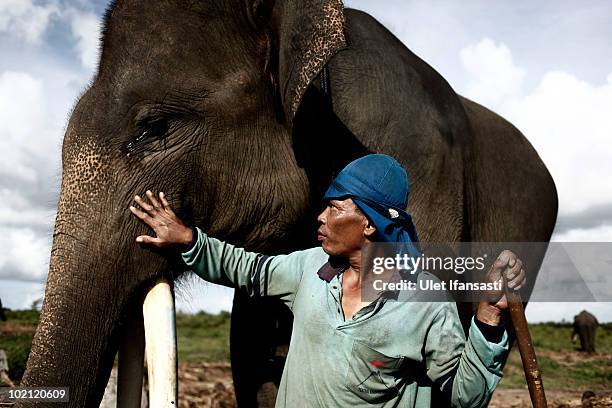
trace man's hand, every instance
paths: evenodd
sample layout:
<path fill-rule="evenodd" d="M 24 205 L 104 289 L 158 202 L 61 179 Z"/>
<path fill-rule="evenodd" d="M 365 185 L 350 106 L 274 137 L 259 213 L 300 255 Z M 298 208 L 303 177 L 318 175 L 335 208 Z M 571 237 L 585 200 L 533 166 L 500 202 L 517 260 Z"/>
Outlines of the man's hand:
<path fill-rule="evenodd" d="M 156 247 L 163 247 L 173 245 L 189 245 L 192 240 L 192 230 L 184 224 L 175 214 L 166 199 L 163 192 L 159 192 L 159 202 L 155 197 L 151 191 L 147 190 L 146 195 L 150 202 L 150 204 L 137 195 L 134 199 L 140 208 L 130 206 L 129 208 L 132 213 L 154 230 L 156 237 L 145 235 L 138 236 L 135 241 L 139 243 L 150 244 Z"/>
<path fill-rule="evenodd" d="M 509 307 L 505 293 L 505 287 L 514 290 L 519 290 L 526 284 L 526 274 L 521 260 L 511 250 L 503 250 L 495 261 L 485 276 L 484 282 L 492 282 L 505 281 L 506 285 L 502 285 L 502 290 L 492 291 L 486 292 L 485 298 L 479 305 L 477 314 L 477 318 L 482 322 L 492 325 L 499 325 L 501 312 Z"/>

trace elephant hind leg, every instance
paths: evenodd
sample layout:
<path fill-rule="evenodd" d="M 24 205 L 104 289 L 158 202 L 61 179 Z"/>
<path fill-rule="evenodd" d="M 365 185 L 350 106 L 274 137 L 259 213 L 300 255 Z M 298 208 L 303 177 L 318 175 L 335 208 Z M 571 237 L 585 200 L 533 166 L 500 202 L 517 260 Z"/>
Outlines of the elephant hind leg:
<path fill-rule="evenodd" d="M 580 351 L 584 352 L 588 352 L 588 329 L 585 327 L 580 327 L 579 330 L 580 347 Z"/>
<path fill-rule="evenodd" d="M 595 332 L 593 328 L 589 327 L 587 330 L 587 352 L 591 353 L 595 353 Z"/>

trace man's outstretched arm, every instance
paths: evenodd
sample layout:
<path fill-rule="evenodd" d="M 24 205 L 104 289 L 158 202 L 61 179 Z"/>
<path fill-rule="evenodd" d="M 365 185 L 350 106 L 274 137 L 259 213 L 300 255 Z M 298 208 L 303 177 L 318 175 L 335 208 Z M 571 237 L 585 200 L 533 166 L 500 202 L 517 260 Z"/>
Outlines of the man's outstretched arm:
<path fill-rule="evenodd" d="M 304 259 L 308 256 L 308 251 L 301 251 L 286 255 L 270 256 L 248 251 L 209 236 L 199 229 L 186 226 L 173 211 L 162 192 L 159 193 L 159 201 L 150 191 L 146 192 L 150 204 L 137 195 L 134 200 L 141 208 L 129 207 L 132 213 L 154 230 L 156 236 L 141 235 L 136 238 L 136 242 L 155 246 L 161 248 L 174 246 L 182 249 L 182 257 L 187 267 L 209 282 L 242 289 L 251 296 L 277 296 L 291 305 L 297 291 L 302 275 Z"/>

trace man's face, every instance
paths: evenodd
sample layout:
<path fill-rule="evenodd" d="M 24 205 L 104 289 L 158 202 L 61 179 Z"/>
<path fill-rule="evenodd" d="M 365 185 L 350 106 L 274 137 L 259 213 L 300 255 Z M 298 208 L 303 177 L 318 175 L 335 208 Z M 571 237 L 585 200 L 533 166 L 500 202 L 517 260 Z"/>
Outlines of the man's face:
<path fill-rule="evenodd" d="M 367 219 L 359 210 L 352 199 L 348 198 L 344 200 L 329 200 L 325 208 L 317 218 L 319 224 L 318 235 L 318 240 L 321 241 L 323 249 L 327 254 L 334 256 L 349 256 L 361 250 L 366 240 L 366 233 L 369 223 Z"/>

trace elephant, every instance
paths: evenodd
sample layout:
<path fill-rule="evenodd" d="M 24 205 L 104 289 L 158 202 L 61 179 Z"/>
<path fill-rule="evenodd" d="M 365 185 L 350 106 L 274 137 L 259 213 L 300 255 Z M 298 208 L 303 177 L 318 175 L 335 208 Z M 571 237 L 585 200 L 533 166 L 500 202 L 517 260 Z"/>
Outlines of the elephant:
<path fill-rule="evenodd" d="M 211 235 L 250 250 L 272 255 L 316 246 L 316 219 L 324 191 L 338 171 L 351 160 L 373 152 L 394 156 L 408 171 L 412 188 L 409 208 L 422 240 L 432 242 L 497 241 L 548 242 L 558 213 L 555 183 L 535 150 L 519 130 L 493 112 L 457 94 L 435 70 L 409 50 L 381 24 L 364 12 L 343 7 L 341 0 L 168 0 L 163 2 L 120 0 L 110 3 L 104 18 L 100 58 L 97 73 L 74 107 L 66 127 L 62 150 L 62 176 L 44 304 L 22 383 L 28 386 L 70 386 L 70 407 L 98 406 L 117 351 L 131 329 L 130 323 L 142 309 L 143 297 L 160 277 L 178 283 L 186 271 L 176 251 L 142 248 L 133 238 L 148 232 L 144 225 L 131 217 L 127 208 L 134 195 L 150 187 L 164 192 L 177 216 Z M 290 311 L 275 299 L 254 300 L 237 290 L 233 301 L 230 352 L 238 406 L 271 406 L 290 337 L 292 321 Z M 544 254 L 538 253 L 523 259 L 534 277 Z M 464 322 L 469 320 L 473 304 L 457 304 Z"/>
<path fill-rule="evenodd" d="M 572 337 L 572 342 L 575 342 L 577 337 L 580 339 L 580 350 L 589 353 L 595 353 L 595 340 L 597 327 L 599 326 L 599 322 L 595 316 L 585 310 L 574 316 L 573 330 Z"/>

